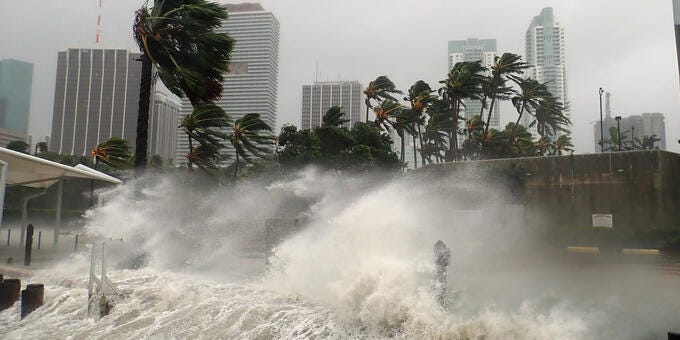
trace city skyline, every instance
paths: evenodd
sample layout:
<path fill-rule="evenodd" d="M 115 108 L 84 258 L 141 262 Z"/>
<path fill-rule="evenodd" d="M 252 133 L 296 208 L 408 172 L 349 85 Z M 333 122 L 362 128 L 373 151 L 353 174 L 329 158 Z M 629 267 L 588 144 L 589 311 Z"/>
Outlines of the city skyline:
<path fill-rule="evenodd" d="M 320 80 L 357 79 L 363 84 L 382 74 L 390 76 L 399 88 L 405 89 L 421 78 L 435 88 L 446 73 L 442 43 L 456 37 L 493 37 L 497 39 L 499 53 L 510 52 L 524 55 L 524 38 L 527 22 L 544 7 L 552 6 L 562 25 L 568 28 L 569 93 L 577 152 L 593 152 L 591 126 L 599 117 L 597 88 L 602 87 L 621 98 L 616 105 L 627 112 L 665 112 L 669 140 L 677 140 L 680 129 L 680 117 L 676 117 L 679 93 L 671 2 L 655 2 L 643 5 L 608 1 L 593 3 L 585 1 L 564 2 L 531 0 L 516 4 L 510 4 L 482 1 L 476 5 L 479 10 L 453 23 L 440 13 L 464 8 L 468 5 L 431 0 L 422 6 L 415 6 L 413 1 L 382 6 L 378 4 L 349 0 L 340 5 L 329 1 L 290 0 L 287 4 L 266 0 L 261 4 L 281 20 L 281 68 L 279 82 L 278 126 L 288 123 L 300 124 L 301 85 L 313 81 L 318 61 Z M 2 28 L 15 26 L 23 45 L 17 45 L 14 38 L 0 37 L 0 44 L 7 46 L 0 58 L 15 58 L 33 62 L 36 66 L 33 92 L 37 95 L 30 126 L 32 135 L 46 135 L 45 128 L 49 122 L 45 112 L 50 110 L 52 91 L 45 91 L 55 77 L 48 69 L 54 62 L 54 52 L 65 47 L 92 44 L 96 29 L 96 4 L 80 1 L 59 5 L 28 0 L 20 3 L 10 2 L 0 14 Z M 138 1 L 122 0 L 115 3 L 105 2 L 102 29 L 102 45 L 137 49 L 129 33 L 133 11 L 140 6 Z M 384 52 L 395 46 L 403 46 L 416 36 L 406 25 L 394 25 L 394 33 L 377 41 L 367 38 L 366 32 L 382 26 L 386 17 L 397 21 L 407 18 L 412 17 L 428 17 L 428 33 L 418 35 L 418 48 L 402 48 L 398 58 L 385 56 Z M 21 13 L 29 11 L 38 18 L 65 17 L 76 9 L 84 15 L 65 21 L 45 32 L 22 22 L 7 13 Z M 317 12 L 330 11 L 332 16 L 300 16 L 295 7 Z M 350 41 L 357 47 L 349 51 L 343 51 L 343 41 Z M 359 27 L 339 30 L 351 18 Z M 514 110 L 505 103 L 501 108 L 510 119 Z M 493 21 L 495 25 L 473 25 L 480 20 Z M 669 150 L 680 151 L 677 143 L 669 143 Z M 616 12 L 617 16 L 601 16 L 609 11 Z M 648 55 L 654 55 L 654 63 L 647 62 Z M 606 27 L 623 27 L 625 30 L 611 30 Z M 386 13 L 376 18 L 372 13 Z M 639 87 L 647 82 L 654 86 Z M 505 16 L 512 9 L 514 16 Z"/>

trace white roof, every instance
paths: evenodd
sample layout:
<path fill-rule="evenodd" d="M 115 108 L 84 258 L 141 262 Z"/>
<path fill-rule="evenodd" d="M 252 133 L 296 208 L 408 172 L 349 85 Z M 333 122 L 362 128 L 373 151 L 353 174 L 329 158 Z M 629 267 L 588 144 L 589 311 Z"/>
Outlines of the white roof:
<path fill-rule="evenodd" d="M 61 178 L 78 178 L 98 180 L 116 184 L 122 183 L 120 180 L 83 165 L 79 165 L 72 167 L 19 152 L 0 147 L 0 160 L 8 163 L 7 170 L 7 185 L 19 185 L 36 188 L 46 188 L 54 184 Z"/>

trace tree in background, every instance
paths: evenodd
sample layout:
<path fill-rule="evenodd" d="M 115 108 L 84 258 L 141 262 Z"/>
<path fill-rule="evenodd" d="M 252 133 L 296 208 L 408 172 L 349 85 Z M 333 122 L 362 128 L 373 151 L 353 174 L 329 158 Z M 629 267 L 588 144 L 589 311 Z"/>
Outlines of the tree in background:
<path fill-rule="evenodd" d="M 6 147 L 7 149 L 27 154 L 29 154 L 29 149 L 30 147 L 26 142 L 18 140 L 16 141 L 12 141 L 8 143 Z"/>
<path fill-rule="evenodd" d="M 236 120 L 232 126 L 232 130 L 228 138 L 231 144 L 234 148 L 236 157 L 233 176 L 236 178 L 238 171 L 241 157 L 247 163 L 251 163 L 251 156 L 262 158 L 271 153 L 271 149 L 274 139 L 269 133 L 273 130 L 266 122 L 262 120 L 259 114 L 248 114 Z"/>
<path fill-rule="evenodd" d="M 333 106 L 328 109 L 326 113 L 323 115 L 321 125 L 323 127 L 339 127 L 345 123 L 349 122 L 349 120 L 344 118 L 344 112 L 342 111 L 342 107 L 337 106 Z"/>
<path fill-rule="evenodd" d="M 193 170 L 193 164 L 204 170 L 216 168 L 217 164 L 214 159 L 220 159 L 219 150 L 225 146 L 221 143 L 229 138 L 225 130 L 231 126 L 231 122 L 229 118 L 222 108 L 211 102 L 206 102 L 196 106 L 192 112 L 184 117 L 179 126 L 188 137 L 189 149 L 186 157 L 188 161 L 187 165 L 190 172 Z M 199 144 L 194 146 L 194 141 Z"/>
<path fill-rule="evenodd" d="M 363 92 L 366 97 L 365 101 L 366 107 L 366 122 L 369 122 L 369 111 L 374 107 L 373 102 L 379 104 L 383 101 L 388 99 L 396 102 L 398 100 L 392 95 L 400 94 L 402 93 L 387 76 L 379 76 L 368 84 L 367 88 Z"/>

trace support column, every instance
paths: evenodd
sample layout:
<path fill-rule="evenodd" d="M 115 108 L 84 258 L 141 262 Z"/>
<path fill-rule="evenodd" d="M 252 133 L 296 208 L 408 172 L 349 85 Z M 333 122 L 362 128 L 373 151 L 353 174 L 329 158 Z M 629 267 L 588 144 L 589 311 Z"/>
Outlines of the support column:
<path fill-rule="evenodd" d="M 56 248 L 58 244 L 58 237 L 61 225 L 62 204 L 63 188 L 63 178 L 60 178 L 58 184 L 58 189 L 56 206 L 55 223 L 54 236 L 53 243 L 53 247 Z"/>

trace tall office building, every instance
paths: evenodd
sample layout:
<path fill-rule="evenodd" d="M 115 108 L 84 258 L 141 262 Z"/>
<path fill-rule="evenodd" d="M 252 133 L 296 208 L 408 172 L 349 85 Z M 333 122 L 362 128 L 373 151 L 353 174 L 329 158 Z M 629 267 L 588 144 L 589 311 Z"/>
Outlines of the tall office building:
<path fill-rule="evenodd" d="M 33 64 L 13 59 L 0 60 L 0 129 L 10 130 L 10 135 L 17 136 L 23 136 L 20 140 L 25 139 L 28 127 L 30 108 L 32 84 L 33 72 Z"/>
<path fill-rule="evenodd" d="M 278 66 L 279 42 L 279 22 L 273 14 L 267 11 L 258 3 L 244 3 L 242 4 L 225 4 L 228 14 L 227 20 L 223 22 L 220 31 L 226 33 L 236 41 L 231 56 L 230 71 L 225 76 L 223 92 L 220 100 L 215 103 L 223 108 L 232 119 L 238 119 L 249 113 L 256 113 L 274 129 L 276 125 Z M 186 163 L 184 156 L 188 147 L 188 140 L 186 135 L 179 133 L 177 140 L 177 150 L 176 164 L 180 165 Z M 187 115 L 193 110 L 188 101 L 183 99 L 181 115 Z M 231 148 L 227 148 L 227 153 L 232 153 Z"/>
<path fill-rule="evenodd" d="M 95 145 L 111 137 L 118 137 L 127 139 L 133 149 L 135 144 L 141 69 L 140 54 L 121 49 L 69 49 L 58 53 L 57 69 L 50 146 L 50 150 L 59 153 L 78 155 L 87 155 Z"/>
<path fill-rule="evenodd" d="M 534 17 L 525 34 L 526 60 L 530 67 L 525 74 L 541 83 L 545 83 L 551 93 L 568 107 L 569 102 L 567 88 L 565 42 L 565 37 L 564 28 L 559 25 L 555 20 L 552 7 L 543 8 L 539 15 Z M 522 122 L 527 127 L 529 123 L 530 117 L 526 115 Z M 566 113 L 569 118 L 568 110 Z"/>
<path fill-rule="evenodd" d="M 466 40 L 448 41 L 448 68 L 450 71 L 457 62 L 468 62 L 481 61 L 482 66 L 487 67 L 489 74 L 497 55 L 497 43 L 495 39 L 484 39 L 470 38 Z M 480 114 L 482 107 L 481 100 L 464 100 L 463 116 L 467 119 Z M 496 129 L 500 129 L 500 105 L 494 105 L 489 126 Z M 458 135 L 458 144 L 462 146 L 465 136 Z M 487 108 L 485 111 L 484 118 L 486 121 Z"/>
<path fill-rule="evenodd" d="M 149 135 L 148 154 L 152 156 L 156 155 L 160 156 L 165 165 L 169 162 L 174 163 L 177 152 L 177 134 L 179 123 L 178 119 L 181 106 L 179 102 L 174 95 L 167 95 L 156 91 L 151 104 L 152 108 L 149 119 Z"/>
<path fill-rule="evenodd" d="M 362 95 L 360 82 L 355 81 L 339 81 L 335 82 L 315 82 L 311 85 L 303 85 L 302 92 L 302 129 L 312 129 L 320 126 L 323 116 L 330 107 L 335 106 L 340 106 L 345 114 L 344 118 L 350 120 L 342 126 L 350 128 L 361 119 L 361 107 Z"/>

